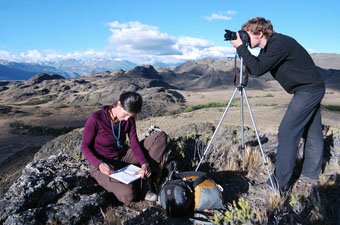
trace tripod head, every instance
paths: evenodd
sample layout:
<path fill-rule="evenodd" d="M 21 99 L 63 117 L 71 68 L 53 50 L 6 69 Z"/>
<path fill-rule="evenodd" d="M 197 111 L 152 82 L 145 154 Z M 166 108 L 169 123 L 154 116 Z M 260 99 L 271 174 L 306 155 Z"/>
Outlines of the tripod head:
<path fill-rule="evenodd" d="M 234 79 L 234 85 L 240 88 L 246 87 L 248 83 L 249 75 L 247 72 L 246 66 L 245 66 L 243 62 L 243 58 L 242 57 L 238 57 L 240 58 L 240 63 L 239 80 L 238 85 L 236 84 L 237 76 L 236 72 L 237 70 L 237 59 L 238 55 L 236 53 L 234 60 L 234 72 L 235 70 Z"/>

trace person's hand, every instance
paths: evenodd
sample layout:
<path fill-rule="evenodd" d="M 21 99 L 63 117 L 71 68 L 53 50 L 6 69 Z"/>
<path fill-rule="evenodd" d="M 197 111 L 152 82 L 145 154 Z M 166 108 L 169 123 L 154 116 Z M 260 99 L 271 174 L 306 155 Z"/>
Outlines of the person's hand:
<path fill-rule="evenodd" d="M 151 175 L 151 171 L 150 167 L 148 163 L 143 163 L 145 164 L 142 164 L 141 168 L 138 173 L 141 175 L 141 178 L 145 178 L 150 176 Z"/>
<path fill-rule="evenodd" d="M 230 43 L 236 48 L 240 47 L 239 46 L 243 44 L 243 43 L 240 37 L 238 32 L 236 32 L 237 37 L 238 38 L 234 40 L 230 40 Z"/>
<path fill-rule="evenodd" d="M 105 163 L 100 163 L 99 166 L 99 170 L 104 174 L 109 175 L 113 173 L 113 169 L 108 165 Z"/>

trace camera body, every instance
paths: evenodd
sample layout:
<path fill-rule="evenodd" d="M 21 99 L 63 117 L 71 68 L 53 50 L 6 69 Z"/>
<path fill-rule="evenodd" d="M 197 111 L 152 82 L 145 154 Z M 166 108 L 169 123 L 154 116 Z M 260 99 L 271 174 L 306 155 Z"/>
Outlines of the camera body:
<path fill-rule="evenodd" d="M 248 47 L 250 44 L 250 38 L 247 32 L 243 30 L 239 30 L 238 32 L 241 39 L 243 43 L 247 45 Z M 225 41 L 236 40 L 237 38 L 237 36 L 236 32 L 234 32 L 230 30 L 225 29 L 224 39 Z"/>

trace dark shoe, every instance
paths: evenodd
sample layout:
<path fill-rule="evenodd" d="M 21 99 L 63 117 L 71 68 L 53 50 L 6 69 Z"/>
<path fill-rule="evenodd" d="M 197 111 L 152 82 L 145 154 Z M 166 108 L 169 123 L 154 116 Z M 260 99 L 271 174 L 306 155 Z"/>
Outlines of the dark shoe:
<path fill-rule="evenodd" d="M 318 184 L 319 180 L 319 178 L 313 177 L 313 178 L 301 175 L 298 181 L 299 182 L 301 182 L 307 184 L 314 185 Z"/>
<path fill-rule="evenodd" d="M 150 190 L 145 194 L 144 200 L 149 201 L 156 202 L 157 200 L 157 195 L 153 192 Z"/>
<path fill-rule="evenodd" d="M 319 181 L 319 176 L 309 176 L 301 175 L 299 179 L 303 181 L 310 182 L 310 183 L 314 183 Z"/>
<path fill-rule="evenodd" d="M 318 179 L 312 179 L 308 177 L 301 175 L 299 179 L 295 182 L 294 187 L 295 191 L 294 192 L 296 191 L 300 193 L 301 193 L 306 196 L 310 195 L 313 191 L 314 187 L 320 185 Z"/>
<path fill-rule="evenodd" d="M 152 179 L 150 178 L 148 178 L 142 181 L 142 198 L 147 201 L 155 201 L 157 200 L 157 196 L 154 191 Z"/>

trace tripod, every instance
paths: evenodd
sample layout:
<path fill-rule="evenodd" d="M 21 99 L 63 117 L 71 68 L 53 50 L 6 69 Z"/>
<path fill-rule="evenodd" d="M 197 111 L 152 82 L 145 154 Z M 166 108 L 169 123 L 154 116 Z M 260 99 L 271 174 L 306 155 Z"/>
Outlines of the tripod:
<path fill-rule="evenodd" d="M 224 112 L 213 134 L 211 139 L 208 144 L 195 170 L 196 172 L 204 159 L 208 153 L 210 148 L 216 137 L 216 135 L 221 125 L 225 118 L 233 100 L 237 91 L 241 92 L 240 93 L 240 97 L 241 119 L 241 150 L 243 155 L 244 149 L 245 151 L 244 136 L 244 113 L 243 100 L 245 99 L 248 107 L 250 116 L 256 135 L 257 139 L 263 159 L 266 170 L 268 174 L 272 189 L 275 190 L 273 180 L 268 167 L 268 162 L 266 158 L 265 157 L 261 142 L 259 136 L 255 121 L 251 107 L 248 98 L 245 87 L 247 86 L 248 78 L 248 76 L 244 76 L 243 73 L 243 59 L 244 58 L 240 57 L 240 68 L 239 83 L 236 87 L 233 93 L 231 98 L 228 103 Z M 235 70 L 236 68 L 236 57 L 238 56 L 235 56 Z"/>

